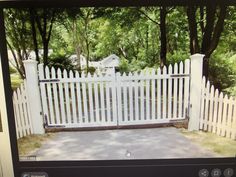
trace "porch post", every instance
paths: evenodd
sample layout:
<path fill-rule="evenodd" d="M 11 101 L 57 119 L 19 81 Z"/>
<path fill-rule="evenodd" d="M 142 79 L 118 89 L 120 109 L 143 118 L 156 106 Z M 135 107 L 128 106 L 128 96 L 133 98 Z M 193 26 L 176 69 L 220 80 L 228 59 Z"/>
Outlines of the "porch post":
<path fill-rule="evenodd" d="M 188 130 L 191 131 L 195 130 L 199 130 L 200 114 L 201 95 L 201 86 L 203 70 L 203 59 L 204 55 L 200 54 L 195 54 L 191 56 L 190 57 L 191 66 L 190 68 L 191 72 L 190 93 L 190 102 L 189 121 Z"/>
<path fill-rule="evenodd" d="M 38 73 L 37 65 L 37 61 L 33 60 L 25 60 L 24 63 L 26 78 L 26 86 L 29 106 L 31 119 L 32 123 L 33 131 L 34 134 L 44 134 L 45 132 L 43 124 L 43 119 L 41 102 L 39 86 Z"/>

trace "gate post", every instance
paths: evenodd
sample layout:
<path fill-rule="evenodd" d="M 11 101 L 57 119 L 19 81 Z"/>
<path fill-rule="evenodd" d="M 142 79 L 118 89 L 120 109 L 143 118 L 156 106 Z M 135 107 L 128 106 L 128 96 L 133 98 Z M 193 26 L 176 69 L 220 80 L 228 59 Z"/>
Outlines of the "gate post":
<path fill-rule="evenodd" d="M 37 65 L 38 62 L 34 60 L 25 60 L 24 63 L 26 78 L 26 84 L 28 100 L 28 104 L 30 112 L 30 117 L 32 122 L 33 132 L 35 134 L 44 134 L 45 132 L 43 122 L 42 110 L 40 93 L 39 86 L 38 72 Z"/>
<path fill-rule="evenodd" d="M 204 55 L 202 54 L 195 54 L 191 56 L 190 55 L 191 68 L 190 66 L 191 75 L 190 73 L 191 78 L 190 87 L 190 102 L 189 121 L 188 130 L 191 131 L 195 130 L 199 130 L 200 114 L 201 96 L 201 87 L 203 72 L 203 59 Z"/>

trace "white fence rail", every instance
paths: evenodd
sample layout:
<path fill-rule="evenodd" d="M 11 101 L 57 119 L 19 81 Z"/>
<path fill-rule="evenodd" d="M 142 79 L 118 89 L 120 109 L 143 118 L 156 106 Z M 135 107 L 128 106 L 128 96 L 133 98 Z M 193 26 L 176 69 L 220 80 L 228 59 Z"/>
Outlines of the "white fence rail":
<path fill-rule="evenodd" d="M 222 136 L 233 139 L 236 139 L 236 102 L 235 98 L 231 97 L 226 96 L 228 95 L 223 95 L 223 93 L 219 93 L 218 89 L 215 89 L 214 86 L 210 86 L 210 82 L 206 81 L 205 77 L 203 77 L 202 84 L 202 96 L 201 109 L 200 128 L 201 130 L 211 132 L 216 134 L 220 136 Z"/>
<path fill-rule="evenodd" d="M 123 125 L 129 125 L 155 123 L 166 123 L 172 120 L 180 120 L 185 118 L 188 105 L 189 95 L 189 74 L 190 61 L 187 60 L 183 63 L 173 65 L 175 66 L 164 67 L 162 71 L 159 68 L 157 71 L 125 74 L 115 73 L 117 74 L 112 76 L 106 75 L 87 75 L 83 74 L 79 76 L 78 72 L 68 71 L 64 70 L 63 72 L 59 69 L 49 68 L 39 64 L 39 76 L 43 107 L 43 111 L 49 126 L 80 127 L 106 126 Z"/>
<path fill-rule="evenodd" d="M 24 82 L 25 83 L 22 83 L 20 87 L 13 93 L 13 104 L 14 108 L 15 120 L 16 126 L 17 138 L 21 138 L 28 135 L 33 134 L 33 132 L 31 120 L 30 114 L 28 106 L 27 96 L 27 92 L 25 87 L 26 83 L 25 79 Z M 33 104 L 32 102 L 31 104 Z"/>

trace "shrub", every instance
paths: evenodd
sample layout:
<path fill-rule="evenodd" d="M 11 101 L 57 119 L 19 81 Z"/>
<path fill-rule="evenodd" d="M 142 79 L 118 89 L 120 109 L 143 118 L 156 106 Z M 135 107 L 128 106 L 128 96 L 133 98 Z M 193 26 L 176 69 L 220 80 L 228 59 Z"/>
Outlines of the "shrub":
<path fill-rule="evenodd" d="M 52 67 L 55 67 L 55 69 L 59 68 L 63 70 L 64 69 L 68 70 L 72 70 L 76 68 L 72 65 L 72 64 L 71 60 L 65 55 L 56 55 L 58 56 L 51 55 L 49 59 L 49 61 L 48 66 L 50 67 L 54 66 Z"/>

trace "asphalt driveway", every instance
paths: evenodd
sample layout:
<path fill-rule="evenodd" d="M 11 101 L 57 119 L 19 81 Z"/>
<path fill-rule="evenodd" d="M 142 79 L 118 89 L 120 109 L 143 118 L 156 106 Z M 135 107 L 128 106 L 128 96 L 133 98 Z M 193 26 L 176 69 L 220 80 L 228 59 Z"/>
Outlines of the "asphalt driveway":
<path fill-rule="evenodd" d="M 163 128 L 141 129 L 117 130 L 87 131 L 67 132 L 60 132 L 55 134 L 54 138 L 43 144 L 43 146 L 32 155 L 35 155 L 37 160 L 101 160 L 124 159 L 146 159 L 191 158 L 197 158 L 218 157 L 220 156 L 193 143 L 181 134 L 180 130 L 172 127 L 170 128 Z"/>

